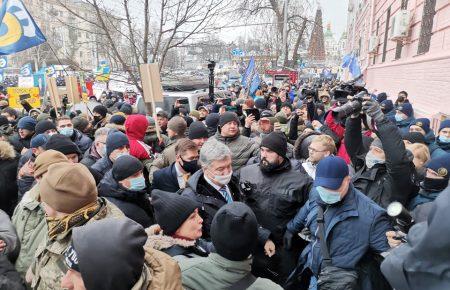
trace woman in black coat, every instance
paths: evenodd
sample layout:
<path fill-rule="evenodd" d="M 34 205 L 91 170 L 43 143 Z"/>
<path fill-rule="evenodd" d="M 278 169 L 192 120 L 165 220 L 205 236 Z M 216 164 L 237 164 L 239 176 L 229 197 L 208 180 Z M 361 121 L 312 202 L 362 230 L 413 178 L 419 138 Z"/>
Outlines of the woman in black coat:
<path fill-rule="evenodd" d="M 12 145 L 5 141 L 0 141 L 0 209 L 6 212 L 10 216 L 12 216 L 15 207 L 18 201 L 17 174 L 17 171 L 19 158 L 16 154 Z"/>

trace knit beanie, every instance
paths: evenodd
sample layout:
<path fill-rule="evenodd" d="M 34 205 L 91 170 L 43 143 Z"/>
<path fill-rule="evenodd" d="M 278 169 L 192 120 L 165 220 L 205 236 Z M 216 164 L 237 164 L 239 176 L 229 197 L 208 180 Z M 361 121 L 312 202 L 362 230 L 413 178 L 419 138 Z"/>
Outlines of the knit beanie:
<path fill-rule="evenodd" d="M 155 120 L 154 118 L 150 116 L 146 116 L 149 126 L 155 126 L 156 124 Z"/>
<path fill-rule="evenodd" d="M 152 203 L 154 211 L 156 222 L 159 224 L 165 235 L 173 235 L 177 230 L 187 219 L 194 211 L 196 209 L 202 207 L 197 202 L 187 197 L 174 193 L 167 192 L 156 189 L 152 191 Z"/>
<path fill-rule="evenodd" d="M 126 120 L 126 118 L 124 116 L 116 114 L 117 115 L 114 115 L 110 118 L 109 123 L 115 124 L 118 125 L 124 125 L 124 124 Z"/>
<path fill-rule="evenodd" d="M 411 142 L 412 144 L 417 143 L 425 144 L 426 143 L 424 135 L 419 132 L 409 132 L 403 135 L 402 134 L 402 139 Z"/>
<path fill-rule="evenodd" d="M 121 147 L 125 146 L 129 146 L 129 141 L 126 135 L 123 133 L 119 131 L 113 131 L 108 134 L 106 141 L 106 153 L 108 157 L 115 150 Z"/>
<path fill-rule="evenodd" d="M 287 124 L 288 120 L 287 116 L 286 115 L 283 111 L 278 112 L 275 116 L 277 118 L 279 123 L 282 124 Z"/>
<path fill-rule="evenodd" d="M 173 131 L 178 135 L 176 136 L 184 136 L 187 128 L 187 124 L 183 117 L 177 116 L 175 116 L 168 121 L 167 129 L 169 129 Z"/>
<path fill-rule="evenodd" d="M 276 153 L 280 156 L 286 159 L 287 147 L 287 140 L 284 134 L 279 132 L 271 132 L 271 133 L 264 137 L 262 139 L 260 147 L 265 147 Z"/>
<path fill-rule="evenodd" d="M 370 145 L 371 146 L 373 146 L 383 150 L 383 146 L 381 140 L 379 138 L 375 138 Z"/>
<path fill-rule="evenodd" d="M 196 110 L 192 110 L 189 114 L 189 116 L 194 117 L 198 120 L 200 117 L 200 112 Z"/>
<path fill-rule="evenodd" d="M 103 118 L 106 117 L 107 113 L 108 112 L 106 107 L 102 105 L 98 105 L 94 107 L 93 112 L 93 113 L 97 113 L 103 117 Z"/>
<path fill-rule="evenodd" d="M 426 134 L 429 133 L 430 129 L 430 120 L 426 118 L 418 118 L 420 119 L 415 119 L 411 124 L 410 126 L 414 125 L 420 127 L 424 130 Z"/>
<path fill-rule="evenodd" d="M 143 164 L 136 157 L 129 155 L 123 155 L 116 159 L 113 165 L 112 170 L 112 174 L 115 180 L 120 181 L 121 181 L 135 174 L 143 169 Z"/>
<path fill-rule="evenodd" d="M 35 127 L 35 134 L 42 134 L 46 132 L 48 130 L 52 130 L 52 129 L 56 130 L 56 125 L 52 122 L 48 120 L 41 120 L 43 121 L 38 121 Z"/>
<path fill-rule="evenodd" d="M 17 128 L 21 129 L 25 129 L 30 131 L 34 131 L 37 123 L 35 119 L 29 116 L 25 116 L 18 121 Z"/>
<path fill-rule="evenodd" d="M 257 244 L 258 228 L 256 216 L 248 206 L 241 202 L 233 202 L 221 207 L 217 212 L 212 220 L 210 233 L 212 241 L 217 253 L 221 256 L 229 260 L 236 261 L 242 261 L 247 259 Z"/>
<path fill-rule="evenodd" d="M 74 142 L 72 142 L 70 138 L 64 135 L 60 134 L 54 134 L 49 138 L 45 147 L 45 150 L 50 150 L 52 149 L 60 152 L 64 154 L 65 155 L 74 153 L 78 154 L 82 154 L 78 147 Z"/>
<path fill-rule="evenodd" d="M 132 106 L 130 104 L 124 103 L 125 104 L 121 104 L 123 105 L 121 106 L 119 111 L 122 112 L 127 115 L 131 115 L 133 112 Z"/>
<path fill-rule="evenodd" d="M 255 98 L 254 101 L 255 107 L 261 110 L 263 110 L 267 108 L 267 106 L 266 102 L 264 98 Z"/>
<path fill-rule="evenodd" d="M 139 281 L 142 273 L 146 254 L 144 247 L 147 239 L 147 235 L 143 227 L 134 221 L 128 218 L 105 218 L 92 223 L 88 223 L 80 227 L 74 227 L 72 235 L 72 246 L 76 255 L 80 273 L 82 277 L 86 289 L 113 289 L 117 290 L 130 289 Z M 104 267 L 110 261 L 116 265 Z M 107 279 L 99 279 L 99 277 L 107 277 Z"/>
<path fill-rule="evenodd" d="M 383 112 L 386 113 L 387 113 L 393 110 L 394 106 L 392 101 L 390 100 L 383 100 L 385 101 L 381 102 L 380 106 Z"/>
<path fill-rule="evenodd" d="M 281 108 L 286 107 L 290 108 L 291 112 L 293 109 L 292 103 L 291 105 L 289 102 L 286 102 L 282 104 L 281 107 Z"/>
<path fill-rule="evenodd" d="M 50 114 L 44 113 L 40 113 L 42 114 L 39 114 L 36 120 L 39 122 L 43 120 L 47 120 L 51 118 Z"/>
<path fill-rule="evenodd" d="M 450 153 L 447 153 L 439 157 L 431 159 L 426 165 L 426 168 L 428 168 L 434 171 L 438 174 L 438 176 L 442 177 L 445 179 L 449 179 L 450 175 L 449 176 L 450 170 Z"/>
<path fill-rule="evenodd" d="M 206 126 L 200 121 L 195 121 L 197 122 L 193 122 L 189 128 L 188 133 L 188 137 L 190 140 L 204 138 L 208 138 L 208 131 Z"/>
<path fill-rule="evenodd" d="M 382 103 L 383 101 L 387 100 L 387 94 L 384 92 L 380 93 L 379 93 L 376 98 L 376 100 L 378 103 Z"/>
<path fill-rule="evenodd" d="M 48 140 L 48 136 L 44 134 L 38 134 L 33 137 L 30 142 L 30 148 L 33 148 L 44 147 Z"/>
<path fill-rule="evenodd" d="M 218 127 L 222 127 L 226 124 L 230 122 L 236 122 L 239 126 L 239 119 L 236 113 L 232 112 L 226 112 L 220 116 L 218 125 L 220 126 Z"/>
<path fill-rule="evenodd" d="M 396 109 L 403 113 L 409 117 L 412 117 L 414 114 L 413 108 L 411 104 L 412 103 L 405 103 L 401 105 Z"/>
<path fill-rule="evenodd" d="M 439 133 L 442 129 L 446 128 L 450 128 L 450 119 L 445 119 L 447 120 L 442 121 L 439 128 Z"/>
<path fill-rule="evenodd" d="M 39 177 L 43 175 L 43 174 L 47 172 L 49 166 L 56 163 L 64 162 L 68 163 L 69 161 L 67 157 L 65 155 L 58 151 L 52 150 L 47 150 L 37 156 L 35 160 L 34 167 L 34 178 Z"/>
<path fill-rule="evenodd" d="M 85 165 L 81 164 L 67 163 L 62 162 L 50 165 L 46 174 L 39 183 L 41 201 L 46 203 L 53 209 L 57 211 L 69 214 L 74 212 L 97 200 L 98 195 L 95 180 Z"/>
<path fill-rule="evenodd" d="M 220 115 L 217 113 L 212 113 L 208 115 L 205 120 L 205 123 L 208 128 L 213 128 L 217 129 L 218 123 L 219 123 Z"/>

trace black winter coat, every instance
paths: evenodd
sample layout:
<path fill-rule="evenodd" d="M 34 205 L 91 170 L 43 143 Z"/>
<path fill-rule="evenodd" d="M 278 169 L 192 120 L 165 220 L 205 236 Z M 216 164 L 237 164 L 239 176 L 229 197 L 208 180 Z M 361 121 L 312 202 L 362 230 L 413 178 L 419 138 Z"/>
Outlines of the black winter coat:
<path fill-rule="evenodd" d="M 75 129 L 71 137 L 71 139 L 78 147 L 82 153 L 83 154 L 90 148 L 93 142 L 88 136 Z"/>
<path fill-rule="evenodd" d="M 370 169 L 365 165 L 365 157 L 367 150 L 363 144 L 361 122 L 361 118 L 348 118 L 346 122 L 346 129 L 344 138 L 347 151 L 355 170 L 355 174 L 352 179 L 355 188 L 362 192 L 381 206 L 385 208 L 393 201 L 398 201 L 408 208 L 409 201 L 415 190 L 413 179 L 414 166 L 409 157 L 406 150 L 399 131 L 396 126 L 385 118 L 383 121 L 377 123 L 377 134 L 382 143 L 386 158 L 385 164 L 378 164 Z"/>
<path fill-rule="evenodd" d="M 10 216 L 12 216 L 15 207 L 18 201 L 18 189 L 16 181 L 17 179 L 17 171 L 19 159 L 15 154 L 14 150 L 10 144 L 5 142 L 0 142 L 0 209 L 6 212 Z"/>
<path fill-rule="evenodd" d="M 145 228 L 146 228 L 155 223 L 154 222 L 151 204 L 146 191 L 141 191 L 137 192 L 128 190 L 120 185 L 112 176 L 112 170 L 109 170 L 104 177 L 98 186 L 99 196 L 104 197 L 115 205 L 129 218 L 140 224 Z"/>
<path fill-rule="evenodd" d="M 80 163 L 86 165 L 84 166 L 90 167 L 96 163 L 101 157 L 96 151 L 95 153 L 95 144 L 93 143 L 89 149 L 85 152 L 81 161 L 80 162 Z"/>
<path fill-rule="evenodd" d="M 16 132 L 9 140 L 10 144 L 13 145 L 15 151 L 20 154 L 24 147 L 25 148 L 30 148 L 30 143 L 32 136 L 30 136 L 24 139 L 20 138 L 20 137 Z"/>

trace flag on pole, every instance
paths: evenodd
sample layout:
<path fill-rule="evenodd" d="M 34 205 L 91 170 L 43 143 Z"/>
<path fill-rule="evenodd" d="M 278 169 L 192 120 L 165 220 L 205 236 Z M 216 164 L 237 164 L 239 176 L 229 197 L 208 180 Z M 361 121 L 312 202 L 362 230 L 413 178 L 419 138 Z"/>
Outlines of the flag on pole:
<path fill-rule="evenodd" d="M 259 76 L 253 55 L 250 59 L 249 63 L 245 72 L 242 77 L 242 81 L 241 82 L 243 87 L 248 90 L 249 95 L 253 96 L 259 86 L 261 81 Z"/>
<path fill-rule="evenodd" d="M 0 55 L 6 55 L 21 51 L 41 44 L 47 40 L 25 7 L 21 0 L 3 0 L 0 10 Z"/>
<path fill-rule="evenodd" d="M 32 64 L 30 63 L 28 63 L 24 65 L 20 68 L 20 75 L 23 76 L 31 76 L 32 74 Z"/>

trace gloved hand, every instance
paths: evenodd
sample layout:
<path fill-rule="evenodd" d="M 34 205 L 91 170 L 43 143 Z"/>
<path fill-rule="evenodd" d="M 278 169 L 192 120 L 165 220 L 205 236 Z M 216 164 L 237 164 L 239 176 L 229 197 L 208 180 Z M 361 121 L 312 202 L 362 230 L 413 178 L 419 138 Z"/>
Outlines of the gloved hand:
<path fill-rule="evenodd" d="M 375 101 L 371 100 L 363 103 L 363 111 L 369 116 L 376 122 L 379 122 L 383 120 L 384 119 L 384 115 L 379 104 Z"/>
<path fill-rule="evenodd" d="M 293 233 L 288 230 L 287 229 L 284 235 L 283 240 L 284 248 L 287 250 L 291 250 L 292 246 L 292 242 L 294 235 L 294 233 Z"/>

